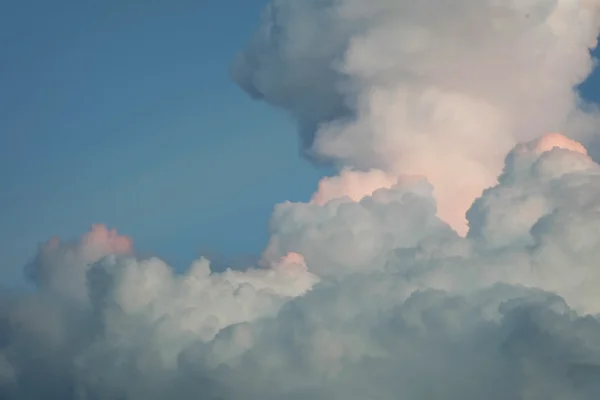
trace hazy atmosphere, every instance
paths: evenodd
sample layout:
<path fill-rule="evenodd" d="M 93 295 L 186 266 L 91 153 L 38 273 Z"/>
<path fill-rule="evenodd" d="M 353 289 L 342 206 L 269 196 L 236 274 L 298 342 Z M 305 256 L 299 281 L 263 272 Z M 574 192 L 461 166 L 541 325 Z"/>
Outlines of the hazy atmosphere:
<path fill-rule="evenodd" d="M 600 22 L 600 0 L 236 0 L 120 2 L 7 0 L 0 9 L 0 399 L 122 400 L 195 399 L 218 400 L 388 400 L 397 399 L 598 400 L 600 396 L 600 76 L 595 68 Z"/>

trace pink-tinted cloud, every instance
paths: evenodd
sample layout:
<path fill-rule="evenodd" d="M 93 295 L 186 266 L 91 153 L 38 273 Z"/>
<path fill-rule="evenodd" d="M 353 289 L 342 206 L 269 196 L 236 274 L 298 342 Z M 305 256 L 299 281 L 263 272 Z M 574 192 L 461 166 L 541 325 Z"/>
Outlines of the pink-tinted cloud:
<path fill-rule="evenodd" d="M 27 267 L 27 274 L 39 287 L 57 294 L 82 300 L 87 297 L 87 286 L 86 275 L 91 265 L 108 256 L 116 255 L 123 256 L 133 254 L 132 240 L 126 236 L 119 235 L 115 229 L 109 229 L 103 224 L 94 224 L 87 233 L 77 240 L 73 241 L 62 241 L 57 238 L 52 238 L 40 246 L 37 254 Z"/>
<path fill-rule="evenodd" d="M 81 240 L 81 246 L 86 247 L 94 247 L 100 249 L 107 254 L 125 254 L 133 252 L 133 245 L 132 241 L 129 237 L 120 235 L 117 233 L 116 229 L 108 229 L 104 224 L 93 224 L 89 232 L 84 235 Z"/>
<path fill-rule="evenodd" d="M 517 145 L 514 151 L 515 153 L 533 152 L 539 154 L 553 150 L 554 148 L 558 148 L 579 153 L 583 155 L 587 155 L 587 149 L 580 143 L 565 136 L 565 135 L 558 133 L 549 133 L 542 136 L 538 139 L 530 142 Z"/>

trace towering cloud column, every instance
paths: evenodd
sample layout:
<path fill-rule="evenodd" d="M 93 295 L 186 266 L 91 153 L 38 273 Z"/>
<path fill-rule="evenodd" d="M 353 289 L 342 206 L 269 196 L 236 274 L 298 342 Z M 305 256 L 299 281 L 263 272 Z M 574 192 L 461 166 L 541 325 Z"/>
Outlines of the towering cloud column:
<path fill-rule="evenodd" d="M 251 95 L 284 109 L 297 119 L 305 153 L 312 159 L 333 163 L 342 170 L 336 190 L 321 190 L 315 198 L 322 199 L 332 194 L 354 197 L 362 195 L 351 182 L 360 182 L 366 195 L 378 187 L 390 187 L 400 175 L 425 176 L 434 186 L 439 216 L 463 234 L 467 231 L 465 212 L 482 190 L 494 184 L 505 154 L 518 142 L 530 140 L 544 133 L 558 131 L 585 142 L 589 139 L 599 115 L 584 105 L 573 88 L 588 76 L 593 65 L 589 50 L 595 46 L 600 19 L 598 1 L 556 0 L 459 0 L 450 2 L 381 0 L 306 0 L 302 1 L 273 1 L 264 13 L 260 28 L 234 65 L 233 74 L 238 83 Z M 350 177 L 355 172 L 360 178 Z"/>

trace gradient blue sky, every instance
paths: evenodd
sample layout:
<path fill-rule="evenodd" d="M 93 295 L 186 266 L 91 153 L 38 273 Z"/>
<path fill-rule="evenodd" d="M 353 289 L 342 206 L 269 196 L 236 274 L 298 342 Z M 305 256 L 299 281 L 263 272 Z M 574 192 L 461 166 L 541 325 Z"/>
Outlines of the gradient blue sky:
<path fill-rule="evenodd" d="M 182 268 L 202 250 L 227 254 L 258 252 L 267 238 L 266 225 L 274 203 L 289 199 L 307 199 L 321 173 L 299 157 L 293 124 L 281 112 L 249 99 L 229 78 L 229 65 L 258 23 L 259 14 L 267 0 L 138 1 L 26 0 L 5 0 L 0 5 L 0 257 L 4 276 L 18 276 L 22 264 L 33 254 L 38 243 L 55 234 L 70 239 L 86 231 L 91 223 L 102 222 L 132 237 L 138 250 L 158 254 Z"/>
<path fill-rule="evenodd" d="M 266 0 L 136 1 L 98 0 L 3 0 L 0 4 L 0 261 L 5 281 L 17 278 L 24 262 L 34 253 L 37 243 L 55 234 L 70 239 L 86 231 L 91 223 L 102 222 L 132 237 L 139 251 L 158 254 L 181 269 L 202 250 L 227 254 L 259 252 L 266 239 L 266 226 L 273 204 L 285 200 L 303 200 L 309 197 L 322 173 L 299 158 L 293 124 L 280 112 L 250 99 L 229 79 L 228 66 L 254 30 Z M 600 81 L 596 75 L 583 87 L 587 97 L 594 97 Z"/>

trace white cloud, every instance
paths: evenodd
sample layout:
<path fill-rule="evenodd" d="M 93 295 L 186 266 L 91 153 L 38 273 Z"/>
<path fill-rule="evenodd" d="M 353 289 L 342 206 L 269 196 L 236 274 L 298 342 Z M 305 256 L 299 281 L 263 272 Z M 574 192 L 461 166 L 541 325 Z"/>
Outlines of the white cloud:
<path fill-rule="evenodd" d="M 233 67 L 234 77 L 248 92 L 286 110 L 299 120 L 301 134 L 310 154 L 348 168 L 379 169 L 390 175 L 425 175 L 434 186 L 439 204 L 439 215 L 462 233 L 466 231 L 465 211 L 482 190 L 494 184 L 505 154 L 518 142 L 530 140 L 545 132 L 562 131 L 577 139 L 588 140 L 595 131 L 599 117 L 594 110 L 583 112 L 574 86 L 586 79 L 593 65 L 588 49 L 595 46 L 600 21 L 597 1 L 555 0 L 462 0 L 446 4 L 436 0 L 417 1 L 377 0 L 366 2 L 359 0 L 308 0 L 304 1 L 273 1 L 264 16 L 260 29 Z"/>
<path fill-rule="evenodd" d="M 0 399 L 47 398 L 101 400 L 205 399 L 209 400 L 342 399 L 453 399 L 594 400 L 600 398 L 600 269 L 600 168 L 580 144 L 557 133 L 539 137 L 542 132 L 564 129 L 571 137 L 587 138 L 596 114 L 581 112 L 573 86 L 585 77 L 591 66 L 588 49 L 598 32 L 597 3 L 560 0 L 459 1 L 449 5 L 438 1 L 273 0 L 258 35 L 237 64 L 236 77 L 247 90 L 295 115 L 315 156 L 336 160 L 341 174 L 323 180 L 311 202 L 278 204 L 270 224 L 271 238 L 258 265 L 241 271 L 211 272 L 208 259 L 199 259 L 182 275 L 157 258 L 137 258 L 129 239 L 98 225 L 76 242 L 52 240 L 42 246 L 25 271 L 36 286 L 29 292 L 7 294 L 0 298 Z M 469 232 L 461 237 L 446 222 L 459 229 L 465 211 Z"/>
<path fill-rule="evenodd" d="M 46 272 L 45 282 L 57 282 L 66 265 L 86 275 L 86 295 L 77 302 L 63 295 L 62 284 L 40 285 L 36 292 L 2 300 L 1 376 L 0 393 L 6 398 L 26 398 L 35 389 L 59 398 L 131 399 L 188 398 L 258 399 L 299 398 L 324 399 L 463 398 L 597 399 L 600 374 L 600 308 L 598 256 L 600 225 L 599 167 L 584 153 L 545 145 L 547 137 L 518 147 L 509 156 L 499 184 L 485 192 L 468 215 L 474 229 L 463 239 L 437 218 L 430 187 L 421 180 L 379 190 L 357 203 L 345 198 L 323 204 L 281 204 L 272 219 L 273 241 L 264 254 L 265 267 L 211 274 L 208 260 L 200 259 L 181 276 L 159 259 L 140 259 L 97 241 L 53 242 L 41 248 L 35 267 Z M 74 264 L 72 255 L 92 254 L 91 249 L 105 249 L 105 257 L 82 258 Z M 531 206 L 526 199 L 535 197 L 541 206 Z M 99 235 L 112 242 L 120 235 Z M 565 148 L 566 139 L 553 136 Z M 97 225 L 92 232 L 109 232 Z"/>

